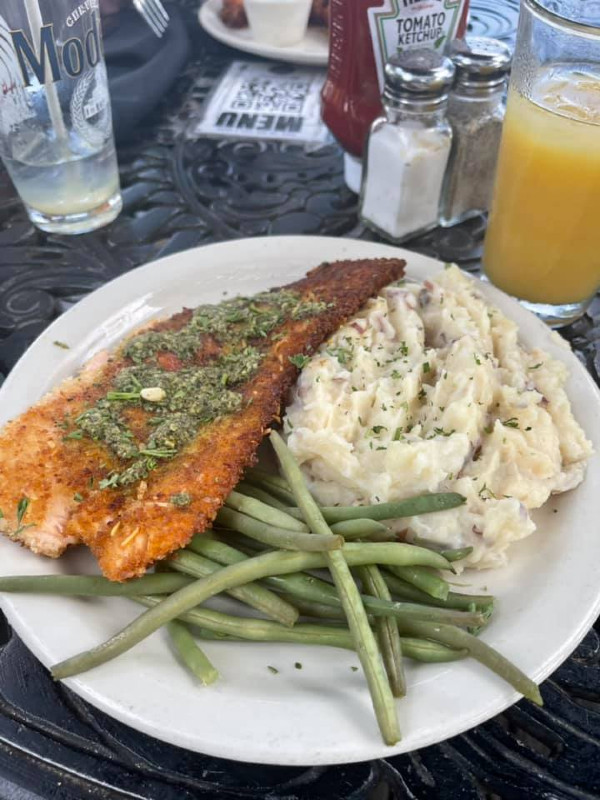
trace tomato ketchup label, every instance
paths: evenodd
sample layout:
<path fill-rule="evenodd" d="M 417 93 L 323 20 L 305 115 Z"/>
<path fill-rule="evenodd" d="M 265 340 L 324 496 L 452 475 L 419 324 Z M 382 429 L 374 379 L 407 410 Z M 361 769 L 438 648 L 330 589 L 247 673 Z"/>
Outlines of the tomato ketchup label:
<path fill-rule="evenodd" d="M 447 44 L 455 38 L 462 18 L 466 0 L 385 0 L 384 5 L 367 11 L 380 89 L 383 90 L 384 64 L 393 53 L 409 49 L 424 48 L 444 50 Z"/>

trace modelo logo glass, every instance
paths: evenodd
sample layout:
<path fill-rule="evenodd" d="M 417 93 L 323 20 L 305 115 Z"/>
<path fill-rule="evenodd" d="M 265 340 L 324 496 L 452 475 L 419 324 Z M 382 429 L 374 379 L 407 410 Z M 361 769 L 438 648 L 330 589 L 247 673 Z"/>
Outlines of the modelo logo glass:
<path fill-rule="evenodd" d="M 422 48 L 444 50 L 448 42 L 455 38 L 465 4 L 465 0 L 386 0 L 382 7 L 368 9 L 369 23 L 380 89 L 383 90 L 385 63 L 392 54 L 404 50 Z"/>
<path fill-rule="evenodd" d="M 67 76 L 75 79 L 88 69 L 93 68 L 99 63 L 101 56 L 99 28 L 97 14 L 91 11 L 89 27 L 80 38 L 76 36 L 67 39 L 61 44 L 56 43 L 53 24 L 43 25 L 40 30 L 39 42 L 33 43 L 23 30 L 10 31 L 13 44 L 24 86 L 30 86 L 33 74 L 41 84 L 58 81 Z M 76 19 L 70 14 L 66 26 L 71 27 Z"/>

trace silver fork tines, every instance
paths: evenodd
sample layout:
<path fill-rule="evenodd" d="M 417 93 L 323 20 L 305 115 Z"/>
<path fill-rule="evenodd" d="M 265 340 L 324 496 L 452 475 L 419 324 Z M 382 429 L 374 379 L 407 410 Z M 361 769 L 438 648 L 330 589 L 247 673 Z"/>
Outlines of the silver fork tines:
<path fill-rule="evenodd" d="M 169 22 L 169 16 L 160 0 L 133 0 L 134 6 L 147 23 L 155 35 L 160 38 L 164 33 Z"/>

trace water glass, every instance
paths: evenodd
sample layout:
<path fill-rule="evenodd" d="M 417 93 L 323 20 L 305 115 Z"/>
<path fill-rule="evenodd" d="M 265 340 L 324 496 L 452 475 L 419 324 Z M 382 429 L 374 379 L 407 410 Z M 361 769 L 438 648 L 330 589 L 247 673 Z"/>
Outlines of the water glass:
<path fill-rule="evenodd" d="M 3 0 L 0 16 L 0 39 L 2 43 L 0 66 L 0 155 L 33 223 L 45 231 L 69 234 L 89 231 L 113 221 L 122 207 L 106 71 L 103 55 L 98 0 L 84 0 L 79 4 L 66 0 Z"/>

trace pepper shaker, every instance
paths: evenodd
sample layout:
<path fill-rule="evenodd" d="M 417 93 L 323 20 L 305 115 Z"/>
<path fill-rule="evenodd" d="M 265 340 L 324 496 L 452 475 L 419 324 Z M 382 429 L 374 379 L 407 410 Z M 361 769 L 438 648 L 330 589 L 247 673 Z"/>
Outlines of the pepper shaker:
<path fill-rule="evenodd" d="M 361 193 L 360 216 L 365 225 L 393 242 L 399 242 L 438 225 L 441 188 L 451 148 L 452 131 L 446 117 L 448 93 L 456 71 L 450 59 L 432 50 L 412 50 L 393 55 L 385 65 L 385 80 L 383 96 L 384 115 L 373 122 L 368 138 Z"/>
<path fill-rule="evenodd" d="M 448 117 L 453 129 L 453 144 L 443 191 L 441 225 L 451 225 L 488 210 L 491 201 L 505 110 L 505 91 L 511 63 L 511 51 L 503 42 L 483 37 L 469 37 L 452 43 L 450 54 L 456 68 L 456 84 L 449 98 Z"/>

